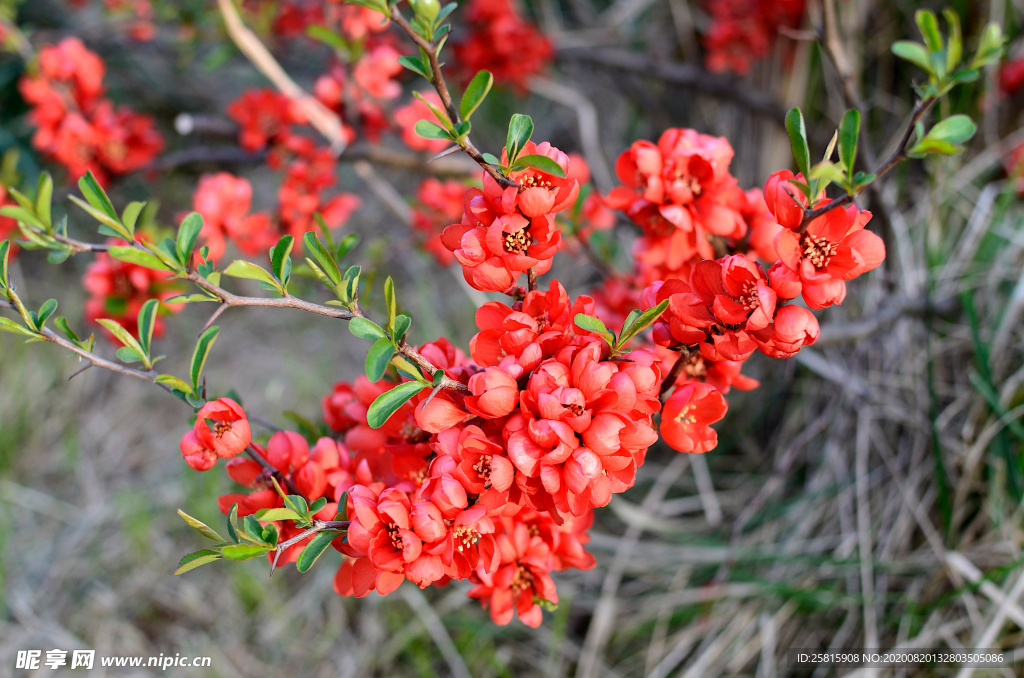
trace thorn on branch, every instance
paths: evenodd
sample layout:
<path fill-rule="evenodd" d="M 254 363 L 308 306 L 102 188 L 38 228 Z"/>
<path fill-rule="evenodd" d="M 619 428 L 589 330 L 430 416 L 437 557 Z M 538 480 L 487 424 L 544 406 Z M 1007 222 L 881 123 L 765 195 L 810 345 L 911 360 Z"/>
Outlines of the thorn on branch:
<path fill-rule="evenodd" d="M 211 316 L 200 330 L 199 335 L 201 335 L 209 329 L 220 316 L 229 306 L 226 302 L 220 305 Z"/>
<path fill-rule="evenodd" d="M 94 366 L 92 362 L 87 362 L 68 377 L 68 381 L 70 381 L 79 375 L 83 373 Z"/>

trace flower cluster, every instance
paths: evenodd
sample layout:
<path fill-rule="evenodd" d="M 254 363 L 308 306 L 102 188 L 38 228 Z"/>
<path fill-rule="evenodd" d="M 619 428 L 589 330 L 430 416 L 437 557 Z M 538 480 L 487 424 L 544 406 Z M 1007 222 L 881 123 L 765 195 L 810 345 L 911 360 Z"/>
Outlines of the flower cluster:
<path fill-rule="evenodd" d="M 513 289 L 522 273 L 532 269 L 538 274 L 547 273 L 560 243 L 561 232 L 555 225 L 555 214 L 574 204 L 579 192 L 579 183 L 575 178 L 561 177 L 533 168 L 511 172 L 509 177 L 516 185 L 503 187 L 486 172 L 482 177 L 483 189 L 468 189 L 463 198 L 464 211 L 461 223 L 449 226 L 442 234 L 441 242 L 455 257 L 462 266 L 465 278 L 471 286 L 482 291 L 501 292 Z M 539 144 L 527 142 L 521 152 L 525 155 L 543 155 L 556 163 L 565 175 L 569 168 L 569 156 L 546 142 Z M 507 155 L 503 150 L 502 160 L 507 163 Z"/>
<path fill-rule="evenodd" d="M 233 459 L 243 452 L 250 444 L 252 440 L 250 425 L 245 412 L 239 404 L 230 398 L 222 398 L 205 403 L 198 411 L 193 429 L 185 434 L 180 443 L 180 449 L 185 462 L 195 470 L 203 471 L 208 470 L 215 465 L 218 458 Z"/>
<path fill-rule="evenodd" d="M 277 239 L 269 215 L 263 212 L 249 214 L 252 200 L 252 187 L 248 180 L 236 177 L 226 172 L 202 175 L 193 198 L 193 209 L 203 215 L 204 221 L 201 237 L 203 244 L 209 247 L 209 258 L 215 260 L 220 260 L 225 250 L 227 240 L 232 239 L 243 253 L 254 255 L 263 252 L 273 246 Z"/>
<path fill-rule="evenodd" d="M 463 198 L 467 187 L 461 182 L 453 179 L 442 181 L 430 176 L 421 183 L 417 192 L 412 215 L 413 224 L 420 237 L 423 249 L 429 253 L 443 266 L 448 266 L 454 259 L 453 253 L 444 246 L 441 240 L 441 234 L 448 225 L 460 220 L 463 213 Z"/>
<path fill-rule="evenodd" d="M 19 89 L 24 99 L 31 107 L 29 119 L 36 128 L 32 141 L 34 147 L 66 168 L 71 178 L 76 179 L 91 170 L 102 184 L 111 175 L 124 174 L 147 166 L 163 148 L 163 139 L 150 117 L 137 113 L 126 107 L 115 107 L 112 101 L 104 97 L 103 79 L 105 68 L 103 61 L 76 38 L 66 38 L 57 45 L 41 48 L 34 70 L 19 81 Z"/>
<path fill-rule="evenodd" d="M 703 39 L 704 46 L 707 51 L 705 63 L 710 70 L 718 72 L 730 70 L 742 75 L 748 73 L 753 62 L 766 56 L 774 44 L 780 28 L 798 29 L 804 13 L 805 0 L 709 0 L 704 4 L 711 16 L 711 24 Z"/>
<path fill-rule="evenodd" d="M 512 0 L 470 0 L 466 6 L 464 17 L 470 31 L 468 38 L 454 46 L 456 59 L 464 79 L 467 83 L 480 69 L 490 70 L 497 82 L 525 90 L 529 78 L 544 71 L 553 57 L 553 47 L 544 35 L 532 24 L 524 20 L 519 14 Z"/>

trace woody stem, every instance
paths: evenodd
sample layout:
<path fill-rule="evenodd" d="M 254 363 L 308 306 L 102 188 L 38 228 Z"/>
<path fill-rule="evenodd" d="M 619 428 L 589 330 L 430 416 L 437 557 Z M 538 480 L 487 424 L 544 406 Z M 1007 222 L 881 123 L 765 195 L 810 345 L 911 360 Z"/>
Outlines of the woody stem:
<path fill-rule="evenodd" d="M 684 346 L 681 350 L 679 356 L 670 371 L 661 384 L 659 394 L 660 399 L 664 398 L 683 372 L 692 355 L 689 347 Z"/>

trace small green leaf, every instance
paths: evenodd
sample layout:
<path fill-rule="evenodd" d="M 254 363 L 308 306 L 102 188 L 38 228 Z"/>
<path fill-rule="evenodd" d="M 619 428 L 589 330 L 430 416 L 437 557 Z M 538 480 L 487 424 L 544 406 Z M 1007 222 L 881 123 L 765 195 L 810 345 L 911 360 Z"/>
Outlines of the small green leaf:
<path fill-rule="evenodd" d="M 357 245 L 359 241 L 359 235 L 355 233 L 351 233 L 347 235 L 338 243 L 336 251 L 338 260 L 344 259 Z"/>
<path fill-rule="evenodd" d="M 839 158 L 848 175 L 852 175 L 856 159 L 861 119 L 860 111 L 852 108 L 845 113 L 840 124 L 839 137 Z"/>
<path fill-rule="evenodd" d="M 0 289 L 5 289 L 9 287 L 9 257 L 11 244 L 9 240 L 3 240 L 0 244 Z"/>
<path fill-rule="evenodd" d="M 497 157 L 490 153 L 483 153 L 482 156 L 485 161 L 489 164 L 501 167 L 501 160 Z"/>
<path fill-rule="evenodd" d="M 98 319 L 97 322 L 110 331 L 124 346 L 135 350 L 140 356 L 144 356 L 145 352 L 135 338 L 122 326 L 117 321 L 110 319 Z"/>
<path fill-rule="evenodd" d="M 193 392 L 197 397 L 201 392 L 199 384 L 201 375 L 205 365 L 205 363 L 219 332 L 219 326 L 214 326 L 207 329 L 199 338 L 191 360 L 190 373 L 193 386 Z"/>
<path fill-rule="evenodd" d="M 970 140 L 975 134 L 977 129 L 976 125 L 970 117 L 962 114 L 957 114 L 943 120 L 936 124 L 928 133 L 926 138 L 934 139 L 955 144 L 959 144 Z"/>
<path fill-rule="evenodd" d="M 420 119 L 415 125 L 414 130 L 420 137 L 431 140 L 435 139 L 454 140 L 452 134 L 436 123 L 425 119 Z"/>
<path fill-rule="evenodd" d="M 365 370 L 367 378 L 372 382 L 379 381 L 383 376 L 391 359 L 397 351 L 390 339 L 384 338 L 374 343 L 367 353 L 365 364 Z"/>
<path fill-rule="evenodd" d="M 987 25 L 982 34 L 977 51 L 970 64 L 970 69 L 978 69 L 996 62 L 999 60 L 1003 49 L 1004 39 L 1001 28 L 998 23 L 991 23 Z"/>
<path fill-rule="evenodd" d="M 669 305 L 669 300 L 665 299 L 656 306 L 636 315 L 631 322 L 627 319 L 627 323 L 624 326 L 617 344 L 620 347 L 625 345 L 627 341 L 652 324 L 662 315 Z"/>
<path fill-rule="evenodd" d="M 558 163 L 546 156 L 534 154 L 521 156 L 516 160 L 515 169 L 530 167 L 559 178 L 565 178 L 565 172 Z"/>
<path fill-rule="evenodd" d="M 7 318 L 0 317 L 0 331 L 4 331 L 34 338 L 37 337 L 37 333 Z"/>
<path fill-rule="evenodd" d="M 943 48 L 943 42 L 935 13 L 930 10 L 924 9 L 918 9 L 915 14 L 915 20 L 921 33 L 927 47 L 930 52 L 940 52 Z"/>
<path fill-rule="evenodd" d="M 296 563 L 296 567 L 298 571 L 303 573 L 308 571 L 312 567 L 315 562 L 330 545 L 334 538 L 338 536 L 338 532 L 328 531 L 321 531 L 315 535 L 305 547 L 299 556 Z"/>
<path fill-rule="evenodd" d="M 388 323 L 387 328 L 393 332 L 397 310 L 397 303 L 394 288 L 393 279 L 389 276 L 386 280 L 384 286 L 385 301 L 388 309 Z"/>
<path fill-rule="evenodd" d="M 139 216 L 147 203 L 143 202 L 135 201 L 129 203 L 125 208 L 122 214 L 122 222 L 128 231 L 134 234 L 136 224 Z"/>
<path fill-rule="evenodd" d="M 155 326 L 155 321 L 160 302 L 156 299 L 150 299 L 144 303 L 138 314 L 137 320 L 139 329 L 139 341 L 148 356 L 150 352 L 152 338 Z"/>
<path fill-rule="evenodd" d="M 126 363 L 140 362 L 145 360 L 144 356 L 139 353 L 136 349 L 128 347 L 122 347 L 116 350 L 116 354 L 119 360 Z"/>
<path fill-rule="evenodd" d="M 425 388 L 428 388 L 426 384 L 416 381 L 409 381 L 401 384 L 379 395 L 368 408 L 367 415 L 367 421 L 369 426 L 374 429 L 378 429 L 399 409 L 409 400 Z"/>
<path fill-rule="evenodd" d="M 506 145 L 506 152 L 508 159 L 510 165 L 514 164 L 526 144 L 531 138 L 534 128 L 533 120 L 530 116 L 516 113 L 512 115 L 508 129 Z"/>
<path fill-rule="evenodd" d="M 810 154 L 806 134 L 806 129 L 803 116 L 799 108 L 793 108 L 786 114 L 785 124 L 789 137 L 792 151 L 799 171 L 808 178 L 810 167 Z"/>
<path fill-rule="evenodd" d="M 40 220 L 44 223 L 48 230 L 52 226 L 51 213 L 51 205 L 53 189 L 53 180 L 49 173 L 44 171 L 40 174 L 35 207 L 35 211 Z"/>
<path fill-rule="evenodd" d="M 179 575 L 220 559 L 220 554 L 216 551 L 208 549 L 204 549 L 183 556 L 179 562 L 178 567 L 173 574 Z"/>
<path fill-rule="evenodd" d="M 290 508 L 278 507 L 280 508 L 259 509 L 255 514 L 257 519 L 263 521 L 295 520 L 299 520 L 303 517 Z"/>
<path fill-rule="evenodd" d="M 398 62 L 405 68 L 425 78 L 429 81 L 432 81 L 432 74 L 429 69 L 419 57 L 405 55 L 399 57 Z"/>
<path fill-rule="evenodd" d="M 311 38 L 321 42 L 343 53 L 347 54 L 350 50 L 350 46 L 344 38 L 334 31 L 320 25 L 309 25 L 306 30 L 307 35 Z"/>
<path fill-rule="evenodd" d="M 360 338 L 370 341 L 376 342 L 379 340 L 388 338 L 385 331 L 367 318 L 356 316 L 349 321 L 349 328 L 351 333 Z"/>
<path fill-rule="evenodd" d="M 488 70 L 481 70 L 476 74 L 467 87 L 462 97 L 460 104 L 460 114 L 463 120 L 469 120 L 472 115 L 480 105 L 491 89 L 493 84 L 493 76 Z"/>
<path fill-rule="evenodd" d="M 574 318 L 575 324 L 582 329 L 588 331 L 601 333 L 605 333 L 609 331 L 604 323 L 599 319 L 579 312 Z"/>
<path fill-rule="evenodd" d="M 285 498 L 285 503 L 292 508 L 298 513 L 304 515 L 308 512 L 308 507 L 305 498 L 300 495 L 287 495 Z"/>
<path fill-rule="evenodd" d="M 238 561 L 245 561 L 259 556 L 268 552 L 273 549 L 268 546 L 263 546 L 255 544 L 235 544 L 224 547 L 221 551 L 221 555 L 225 558 Z"/>
<path fill-rule="evenodd" d="M 0 214 L 15 220 L 18 222 L 44 231 L 47 230 L 45 226 L 33 212 L 23 207 L 13 206 L 8 205 L 0 209 Z"/>
<path fill-rule="evenodd" d="M 924 45 L 920 43 L 909 41 L 897 41 L 892 45 L 891 50 L 895 56 L 917 65 L 928 73 L 934 75 L 934 69 L 928 51 Z"/>
<path fill-rule="evenodd" d="M 322 273 L 327 277 L 331 284 L 327 286 L 333 290 L 341 281 L 341 275 L 337 265 L 330 253 L 322 244 L 314 231 L 309 231 L 304 234 L 303 239 L 307 253 L 316 260 Z M 329 232 L 321 217 L 321 225 L 325 233 Z"/>
<path fill-rule="evenodd" d="M 177 239 L 175 245 L 175 250 L 178 260 L 182 267 L 187 266 L 199 237 L 204 224 L 202 215 L 197 212 L 190 212 L 183 220 L 179 228 Z"/>
<path fill-rule="evenodd" d="M 943 14 L 949 27 L 949 31 L 948 46 L 946 58 L 946 72 L 953 72 L 962 59 L 963 49 L 963 43 L 961 25 L 959 16 L 957 12 L 951 8 L 947 8 L 943 9 Z"/>
<path fill-rule="evenodd" d="M 173 375 L 162 374 L 156 377 L 154 381 L 157 383 L 166 385 L 183 393 L 194 395 L 191 386 L 183 380 Z"/>
<path fill-rule="evenodd" d="M 183 511 L 179 509 L 177 513 L 187 524 L 204 536 L 216 542 L 224 543 L 227 541 L 214 530 L 201 521 L 187 514 Z"/>
<path fill-rule="evenodd" d="M 446 374 L 443 369 L 436 369 L 432 376 L 431 382 L 434 387 L 440 386 Z"/>
<path fill-rule="evenodd" d="M 410 328 L 412 321 L 411 317 L 405 314 L 396 315 L 393 331 L 392 340 L 396 345 L 400 343 Z"/>
<path fill-rule="evenodd" d="M 286 288 L 291 275 L 291 264 L 290 255 L 294 242 L 293 236 L 289 235 L 284 235 L 270 251 L 270 255 L 273 273 L 281 283 L 282 286 Z"/>
<path fill-rule="evenodd" d="M 88 203 L 95 208 L 103 213 L 120 226 L 120 222 L 117 213 L 107 195 L 96 179 L 90 169 L 86 174 L 80 179 L 78 183 L 80 190 Z"/>
<path fill-rule="evenodd" d="M 229 536 L 233 542 L 237 544 L 240 540 L 235 528 L 236 520 L 237 522 L 238 504 L 236 501 L 229 510 L 226 523 Z"/>
<path fill-rule="evenodd" d="M 223 271 L 224 275 L 240 278 L 257 280 L 265 283 L 280 291 L 280 286 L 271 273 L 256 264 L 242 260 L 234 261 Z"/>
<path fill-rule="evenodd" d="M 169 270 L 167 266 L 155 255 L 147 251 L 130 246 L 110 245 L 108 253 L 115 259 L 145 267 L 153 270 L 164 271 Z"/>
<path fill-rule="evenodd" d="M 823 179 L 829 182 L 834 182 L 841 186 L 845 185 L 847 176 L 843 169 L 834 163 L 826 161 L 823 161 L 812 168 L 810 174 L 811 179 Z"/>
<path fill-rule="evenodd" d="M 70 341 L 78 345 L 81 341 L 77 334 L 72 330 L 66 318 L 59 316 L 54 319 L 54 323 Z"/>
<path fill-rule="evenodd" d="M 309 512 L 314 515 L 324 508 L 327 503 L 326 497 L 321 497 L 316 500 L 313 503 L 309 508 Z"/>
<path fill-rule="evenodd" d="M 243 526 L 246 533 L 250 538 L 257 542 L 263 542 L 262 533 L 263 529 L 257 519 L 252 515 L 244 516 L 243 522 Z"/>
<path fill-rule="evenodd" d="M 37 329 L 42 330 L 46 322 L 53 314 L 56 310 L 58 304 L 55 299 L 50 299 L 43 303 L 37 315 Z"/>

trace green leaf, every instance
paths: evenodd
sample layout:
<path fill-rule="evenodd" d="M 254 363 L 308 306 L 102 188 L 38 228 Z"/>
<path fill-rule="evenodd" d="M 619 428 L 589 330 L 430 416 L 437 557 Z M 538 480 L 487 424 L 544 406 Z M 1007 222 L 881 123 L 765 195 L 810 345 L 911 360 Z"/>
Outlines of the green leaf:
<path fill-rule="evenodd" d="M 20 223 L 45 231 L 47 228 L 32 211 L 23 207 L 13 206 L 8 205 L 0 209 L 0 214 L 15 220 Z"/>
<path fill-rule="evenodd" d="M 949 27 L 949 31 L 948 46 L 946 58 L 946 72 L 952 72 L 961 61 L 963 52 L 963 43 L 961 25 L 959 16 L 957 12 L 951 8 L 947 8 L 943 9 L 943 14 Z"/>
<path fill-rule="evenodd" d="M 943 42 L 935 13 L 930 10 L 924 9 L 919 9 L 915 14 L 915 20 L 921 33 L 927 47 L 930 52 L 937 52 L 943 50 Z"/>
<path fill-rule="evenodd" d="M 514 164 L 522 150 L 530 139 L 534 129 L 534 125 L 531 116 L 516 113 L 512 115 L 508 129 L 506 145 L 506 152 L 510 166 Z"/>
<path fill-rule="evenodd" d="M 352 305 L 357 300 L 359 287 L 359 281 L 361 268 L 355 265 L 348 268 L 343 278 L 343 285 L 340 290 L 340 297 L 344 305 Z"/>
<path fill-rule="evenodd" d="M 924 45 L 920 43 L 909 41 L 897 41 L 892 45 L 891 50 L 895 56 L 917 65 L 928 73 L 934 75 L 934 69 L 928 51 Z"/>
<path fill-rule="evenodd" d="M 855 165 L 861 121 L 860 111 L 856 109 L 850 109 L 843 115 L 839 131 L 839 158 L 847 174 L 851 176 Z"/>
<path fill-rule="evenodd" d="M 185 381 L 173 375 L 162 374 L 156 377 L 154 381 L 157 383 L 166 385 L 175 390 L 177 390 L 187 394 L 195 395 L 192 391 L 192 387 Z"/>
<path fill-rule="evenodd" d="M 135 201 L 129 203 L 125 208 L 122 214 L 122 222 L 130 233 L 134 233 L 136 224 L 139 216 L 147 203 L 143 202 Z"/>
<path fill-rule="evenodd" d="M 165 271 L 169 269 L 159 258 L 150 252 L 129 246 L 113 245 L 109 247 L 108 253 L 115 259 L 145 267 L 154 270 L 158 270 Z"/>
<path fill-rule="evenodd" d="M 501 160 L 497 157 L 490 153 L 483 153 L 482 156 L 485 161 L 489 164 L 501 167 Z"/>
<path fill-rule="evenodd" d="M 575 324 L 579 327 L 584 330 L 593 332 L 604 333 L 609 331 L 604 323 L 599 319 L 579 312 L 574 318 Z"/>
<path fill-rule="evenodd" d="M 943 120 L 936 124 L 928 133 L 926 138 L 957 144 L 965 142 L 972 138 L 976 132 L 977 128 L 975 124 L 971 118 L 962 114 L 957 114 Z"/>
<path fill-rule="evenodd" d="M 276 289 L 280 290 L 280 286 L 271 273 L 256 264 L 242 260 L 235 260 L 223 272 L 224 275 L 239 278 L 258 280 L 266 283 Z"/>
<path fill-rule="evenodd" d="M 367 415 L 367 421 L 369 426 L 374 429 L 378 429 L 399 409 L 409 400 L 425 388 L 428 388 L 426 384 L 416 381 L 409 381 L 401 384 L 379 395 L 368 408 Z"/>
<path fill-rule="evenodd" d="M 265 543 L 276 546 L 279 540 L 279 536 L 276 528 L 272 523 L 262 527 L 261 538 Z"/>
<path fill-rule="evenodd" d="M 37 315 L 37 329 L 42 330 L 46 322 L 53 314 L 56 310 L 58 304 L 55 299 L 50 299 L 43 303 Z"/>
<path fill-rule="evenodd" d="M 258 520 L 265 521 L 292 520 L 300 520 L 302 517 L 292 509 L 281 507 L 279 508 L 260 509 L 254 514 Z"/>
<path fill-rule="evenodd" d="M 397 351 L 390 339 L 384 338 L 374 343 L 367 353 L 365 364 L 365 370 L 367 378 L 372 382 L 379 381 L 383 376 L 391 359 Z"/>
<path fill-rule="evenodd" d="M 337 33 L 323 26 L 317 25 L 309 25 L 306 30 L 307 35 L 313 39 L 322 42 L 331 47 L 346 54 L 350 51 L 350 47 L 346 40 Z"/>
<path fill-rule="evenodd" d="M 284 235 L 270 251 L 270 257 L 274 274 L 281 283 L 282 286 L 286 288 L 291 275 L 291 264 L 290 255 L 294 242 L 293 236 L 289 235 Z"/>
<path fill-rule="evenodd" d="M 205 363 L 219 332 L 219 326 L 214 326 L 207 329 L 199 338 L 191 360 L 190 373 L 194 394 L 198 396 L 200 393 L 199 380 L 205 365 Z"/>
<path fill-rule="evenodd" d="M 144 356 L 145 352 L 135 338 L 123 327 L 117 321 L 110 319 L 98 319 L 97 322 L 110 331 L 123 345 L 136 351 L 140 356 Z"/>
<path fill-rule="evenodd" d="M 235 528 L 236 520 L 237 522 L 238 503 L 236 502 L 230 507 L 226 523 L 229 536 L 233 542 L 237 544 L 240 540 Z"/>
<path fill-rule="evenodd" d="M 197 212 L 190 212 L 183 220 L 179 228 L 177 239 L 175 245 L 175 250 L 178 260 L 183 267 L 187 266 L 197 242 L 204 224 L 202 215 Z"/>
<path fill-rule="evenodd" d="M 54 323 L 68 339 L 77 345 L 81 342 L 80 338 L 78 336 L 71 328 L 67 320 L 63 316 L 54 317 Z"/>
<path fill-rule="evenodd" d="M 437 387 L 441 385 L 446 374 L 443 369 L 436 369 L 433 374 L 431 380 L 432 386 Z"/>
<path fill-rule="evenodd" d="M 9 258 L 11 245 L 9 240 L 3 240 L 0 244 L 0 288 L 5 289 L 9 287 Z"/>
<path fill-rule="evenodd" d="M 515 161 L 516 169 L 529 167 L 554 176 L 560 178 L 565 178 L 565 172 L 557 162 L 546 156 L 535 154 L 521 156 Z"/>
<path fill-rule="evenodd" d="M 388 323 L 387 328 L 393 332 L 397 310 L 397 305 L 394 288 L 394 284 L 392 279 L 389 275 L 385 282 L 384 287 L 385 300 L 388 311 Z"/>
<path fill-rule="evenodd" d="M 343 259 L 355 248 L 359 241 L 359 235 L 355 233 L 351 233 L 347 235 L 338 243 L 336 253 L 339 260 Z"/>
<path fill-rule="evenodd" d="M 338 532 L 328 531 L 321 531 L 315 535 L 305 547 L 299 556 L 296 563 L 296 567 L 298 571 L 303 573 L 309 570 L 315 562 L 330 545 L 334 538 L 338 536 Z"/>
<path fill-rule="evenodd" d="M 90 169 L 86 174 L 80 179 L 78 183 L 80 190 L 88 203 L 95 208 L 103 213 L 120 226 L 120 222 L 117 213 L 107 195 L 96 179 Z"/>
<path fill-rule="evenodd" d="M 150 299 L 144 303 L 138 314 L 139 341 L 147 356 L 149 355 L 153 333 L 155 326 L 155 321 L 160 302 L 156 299 Z"/>
<path fill-rule="evenodd" d="M 467 87 L 462 97 L 460 104 L 460 114 L 463 120 L 469 120 L 472 115 L 481 104 L 493 86 L 493 76 L 488 70 L 481 70 L 476 74 Z"/>
<path fill-rule="evenodd" d="M 338 285 L 341 281 L 341 275 L 338 266 L 329 252 L 321 243 L 317 235 L 314 231 L 309 231 L 304 234 L 303 239 L 307 253 L 316 260 L 320 269 L 326 276 L 331 284 L 327 286 L 332 289 Z"/>
<path fill-rule="evenodd" d="M 53 180 L 49 173 L 44 171 L 40 174 L 35 207 L 35 211 L 40 220 L 44 223 L 48 230 L 52 226 L 51 213 L 51 205 L 53 189 Z"/>
<path fill-rule="evenodd" d="M 47 256 L 47 261 L 52 264 L 58 264 L 62 263 L 69 258 L 72 253 L 72 249 L 69 247 L 61 247 L 63 248 L 51 250 Z"/>
<path fill-rule="evenodd" d="M 179 562 L 178 567 L 173 574 L 179 575 L 220 559 L 220 554 L 216 551 L 208 549 L 204 549 L 183 556 Z"/>
<path fill-rule="evenodd" d="M 400 56 L 398 60 L 403 67 L 425 78 L 429 81 L 433 80 L 430 70 L 418 56 Z"/>
<path fill-rule="evenodd" d="M 823 161 L 812 168 L 810 174 L 811 179 L 823 179 L 829 182 L 834 182 L 842 186 L 846 183 L 847 175 L 844 170 L 834 163 L 826 161 Z"/>
<path fill-rule="evenodd" d="M 255 544 L 235 544 L 224 547 L 221 551 L 221 555 L 225 558 L 238 561 L 245 561 L 259 556 L 268 552 L 273 549 L 268 546 L 263 546 Z"/>
<path fill-rule="evenodd" d="M 244 516 L 243 525 L 246 534 L 256 542 L 263 542 L 262 533 L 263 529 L 257 519 L 252 515 Z"/>
<path fill-rule="evenodd" d="M 392 340 L 396 345 L 400 343 L 410 328 L 412 321 L 411 317 L 405 314 L 401 314 L 396 316 L 393 329 Z"/>
<path fill-rule="evenodd" d="M 131 363 L 144 361 L 146 358 L 135 349 L 128 347 L 122 347 L 116 350 L 116 354 L 119 360 L 126 363 Z"/>
<path fill-rule="evenodd" d="M 452 134 L 436 123 L 425 119 L 421 119 L 415 124 L 414 131 L 421 137 L 427 139 L 435 139 L 454 140 Z"/>
<path fill-rule="evenodd" d="M 0 317 L 0 331 L 4 331 L 35 338 L 38 334 L 27 328 L 7 318 Z"/>
<path fill-rule="evenodd" d="M 998 23 L 990 23 L 986 27 L 982 34 L 977 51 L 970 64 L 970 69 L 978 69 L 996 62 L 999 60 L 1003 49 L 1004 39 L 1001 28 Z"/>
<path fill-rule="evenodd" d="M 285 503 L 300 514 L 304 515 L 308 512 L 308 507 L 305 498 L 300 495 L 287 495 L 285 498 Z"/>
<path fill-rule="evenodd" d="M 806 134 L 806 129 L 802 113 L 799 108 L 793 108 L 786 115 L 785 124 L 789 137 L 792 151 L 799 171 L 808 178 L 810 167 L 810 154 Z"/>
<path fill-rule="evenodd" d="M 317 513 L 325 507 L 327 503 L 326 497 L 321 497 L 316 500 L 312 504 L 309 509 L 310 513 L 315 515 Z"/>
<path fill-rule="evenodd" d="M 214 530 L 201 521 L 187 514 L 183 511 L 179 509 L 177 513 L 187 524 L 204 536 L 216 542 L 224 543 L 227 541 Z"/>
<path fill-rule="evenodd" d="M 370 341 L 376 342 L 379 340 L 388 338 L 385 331 L 373 322 L 368 319 L 359 316 L 352 318 L 349 322 L 349 328 L 351 333 L 360 338 Z"/>
<path fill-rule="evenodd" d="M 635 316 L 631 323 L 627 318 L 627 322 L 623 328 L 617 346 L 624 346 L 628 340 L 651 325 L 662 315 L 669 305 L 669 300 L 665 299 L 657 305 Z"/>

